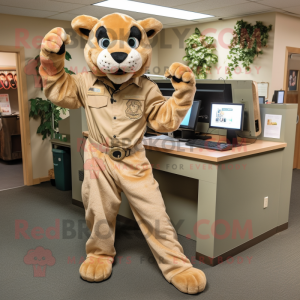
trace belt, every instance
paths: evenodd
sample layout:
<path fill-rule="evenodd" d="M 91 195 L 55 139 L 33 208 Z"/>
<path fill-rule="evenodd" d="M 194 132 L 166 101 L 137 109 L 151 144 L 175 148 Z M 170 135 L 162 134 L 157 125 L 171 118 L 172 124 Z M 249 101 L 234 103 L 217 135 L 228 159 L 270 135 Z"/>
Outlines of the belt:
<path fill-rule="evenodd" d="M 90 137 L 87 138 L 89 139 L 91 144 L 98 150 L 103 153 L 107 154 L 110 158 L 116 161 L 120 161 L 129 156 L 137 151 L 137 147 L 135 146 L 134 148 L 130 149 L 124 149 L 120 147 L 107 147 L 102 144 L 100 144 L 94 140 Z"/>

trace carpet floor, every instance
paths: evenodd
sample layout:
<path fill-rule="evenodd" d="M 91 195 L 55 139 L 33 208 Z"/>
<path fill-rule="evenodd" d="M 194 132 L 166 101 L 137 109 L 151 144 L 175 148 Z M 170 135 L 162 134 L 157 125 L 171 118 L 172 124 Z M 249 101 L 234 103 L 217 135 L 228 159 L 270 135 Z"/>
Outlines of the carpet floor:
<path fill-rule="evenodd" d="M 23 167 L 22 160 L 6 161 L 0 159 L 0 191 L 3 190 L 22 186 L 24 185 L 23 172 Z"/>
<path fill-rule="evenodd" d="M 194 266 L 205 271 L 208 281 L 207 289 L 199 295 L 184 295 L 165 280 L 153 259 L 151 252 L 139 229 L 117 222 L 116 245 L 117 255 L 111 278 L 101 283 L 87 283 L 80 278 L 78 271 L 81 262 L 85 255 L 85 244 L 88 237 L 85 227 L 84 210 L 71 204 L 71 192 L 61 192 L 47 183 L 29 187 L 23 187 L 0 192 L 1 209 L 0 214 L 1 249 L 0 264 L 0 299 L 47 300 L 70 299 L 75 300 L 79 299 L 142 300 L 210 299 L 217 300 L 275 300 L 279 299 L 300 300 L 300 294 L 300 170 L 294 170 L 293 175 L 289 228 L 235 256 L 232 263 L 225 262 L 214 267 L 195 262 Z M 186 255 L 190 258 L 195 255 L 195 242 L 179 235 L 179 240 L 183 246 Z M 41 256 L 45 257 L 46 265 L 38 268 L 33 265 L 34 259 L 41 259 L 40 264 L 44 263 Z M 38 247 L 51 250 L 44 253 L 36 251 L 30 252 Z M 53 240 L 54 231 L 49 231 L 57 225 L 58 230 Z"/>

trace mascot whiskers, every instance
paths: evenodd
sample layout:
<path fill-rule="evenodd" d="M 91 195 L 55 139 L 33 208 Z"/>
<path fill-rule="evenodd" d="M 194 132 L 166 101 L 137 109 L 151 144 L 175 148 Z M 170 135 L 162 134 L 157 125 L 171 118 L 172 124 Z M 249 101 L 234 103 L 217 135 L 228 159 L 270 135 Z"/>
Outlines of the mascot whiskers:
<path fill-rule="evenodd" d="M 81 107 L 85 107 L 89 133 L 85 146 L 84 156 L 85 164 L 92 162 L 98 165 L 100 172 L 91 177 L 91 172 L 85 171 L 82 194 L 87 224 L 92 234 L 86 244 L 87 257 L 80 267 L 79 272 L 83 279 L 92 282 L 99 282 L 108 279 L 112 272 L 112 263 L 116 254 L 114 246 L 116 219 L 121 202 L 121 192 L 125 193 L 132 211 L 164 277 L 179 290 L 184 293 L 195 294 L 205 290 L 206 278 L 202 271 L 193 267 L 183 250 L 177 239 L 177 235 L 166 212 L 164 202 L 157 183 L 153 176 L 151 165 L 145 155 L 145 150 L 142 144 L 143 135 L 147 126 L 159 132 L 171 132 L 177 130 L 181 122 L 192 105 L 196 89 L 194 75 L 188 67 L 180 63 L 173 63 L 164 75 L 171 79 L 175 92 L 168 100 L 164 98 L 157 85 L 143 75 L 150 65 L 152 50 L 149 40 L 162 30 L 162 25 L 158 20 L 151 18 L 138 21 L 124 14 L 114 13 L 99 19 L 85 15 L 76 17 L 72 22 L 72 29 L 87 41 L 84 51 L 84 56 L 91 72 L 74 75 L 67 74 L 64 69 L 65 46 L 71 42 L 69 37 L 62 28 L 55 28 L 44 37 L 41 47 L 41 62 L 40 73 L 43 79 L 44 91 L 47 98 L 60 107 L 75 109 Z"/>

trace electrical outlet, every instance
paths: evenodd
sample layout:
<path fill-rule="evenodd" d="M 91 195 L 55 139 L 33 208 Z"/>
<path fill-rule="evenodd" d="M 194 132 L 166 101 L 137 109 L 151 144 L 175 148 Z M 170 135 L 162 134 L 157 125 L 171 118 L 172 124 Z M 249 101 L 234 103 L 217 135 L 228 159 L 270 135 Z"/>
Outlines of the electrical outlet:
<path fill-rule="evenodd" d="M 264 208 L 267 208 L 268 206 L 268 197 L 264 197 Z"/>

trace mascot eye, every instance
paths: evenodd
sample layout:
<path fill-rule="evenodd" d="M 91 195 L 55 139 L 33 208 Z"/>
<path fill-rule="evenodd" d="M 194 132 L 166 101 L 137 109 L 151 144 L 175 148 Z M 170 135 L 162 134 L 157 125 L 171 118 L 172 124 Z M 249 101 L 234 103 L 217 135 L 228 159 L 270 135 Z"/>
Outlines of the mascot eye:
<path fill-rule="evenodd" d="M 101 38 L 99 42 L 99 46 L 103 49 L 109 48 L 108 47 L 110 44 L 110 40 L 107 38 Z"/>
<path fill-rule="evenodd" d="M 138 39 L 134 37 L 130 37 L 128 40 L 128 44 L 130 47 L 135 49 L 138 48 L 139 44 L 139 43 Z"/>

